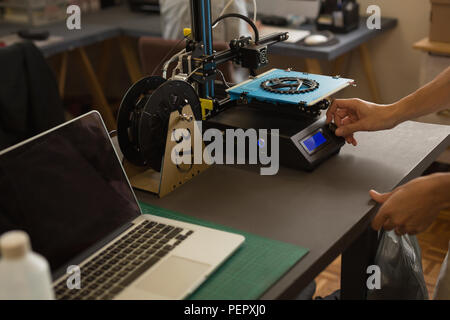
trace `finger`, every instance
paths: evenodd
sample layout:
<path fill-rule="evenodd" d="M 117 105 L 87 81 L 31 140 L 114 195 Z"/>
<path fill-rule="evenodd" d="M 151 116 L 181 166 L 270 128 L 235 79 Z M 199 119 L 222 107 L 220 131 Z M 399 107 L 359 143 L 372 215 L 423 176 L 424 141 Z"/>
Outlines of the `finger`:
<path fill-rule="evenodd" d="M 340 115 L 342 119 L 341 124 L 344 125 L 348 125 L 354 122 L 351 118 L 351 117 L 345 114 L 339 114 L 339 117 Z"/>
<path fill-rule="evenodd" d="M 351 121 L 354 122 L 358 121 L 359 117 L 353 112 L 350 112 L 349 115 L 348 115 Z"/>
<path fill-rule="evenodd" d="M 352 146 L 357 146 L 357 142 L 353 136 L 351 135 L 352 136 L 345 137 L 346 142 L 349 144 L 354 145 Z"/>
<path fill-rule="evenodd" d="M 334 115 L 334 122 L 338 128 L 339 127 L 342 126 L 342 119 L 336 112 Z"/>
<path fill-rule="evenodd" d="M 395 229 L 395 233 L 399 236 L 403 236 L 403 235 L 407 234 L 407 233 L 406 229 L 402 226 L 397 226 Z"/>
<path fill-rule="evenodd" d="M 338 109 L 347 109 L 347 106 L 351 106 L 353 104 L 353 100 L 351 99 L 337 99 L 333 101 L 331 105 L 328 109 L 326 114 L 328 123 L 332 121 Z"/>
<path fill-rule="evenodd" d="M 353 133 L 352 135 L 350 135 L 346 137 L 345 138 L 347 143 L 352 144 L 354 146 L 358 145 L 357 144 L 356 138 L 355 140 Z"/>
<path fill-rule="evenodd" d="M 350 135 L 345 137 L 347 142 L 348 143 L 354 145 L 352 146 L 357 146 L 357 142 L 353 134 Z M 346 116 L 341 122 L 342 125 L 347 125 L 353 122 L 353 121 L 350 116 Z"/>
<path fill-rule="evenodd" d="M 369 193 L 372 199 L 378 203 L 383 203 L 388 200 L 391 195 L 392 195 L 392 192 L 386 193 L 378 193 L 378 192 L 374 190 L 370 190 Z"/>
<path fill-rule="evenodd" d="M 387 221 L 386 219 L 383 225 L 383 229 L 387 231 L 390 231 L 396 228 L 397 227 L 388 217 Z"/>
<path fill-rule="evenodd" d="M 344 137 L 352 134 L 358 131 L 362 131 L 363 129 L 363 125 L 360 120 L 346 125 L 341 126 L 337 129 L 335 133 L 337 136 L 341 136 Z"/>
<path fill-rule="evenodd" d="M 377 231 L 380 230 L 388 219 L 388 214 L 386 210 L 381 210 L 383 209 L 382 207 L 372 221 L 372 223 L 371 224 L 373 229 Z"/>
<path fill-rule="evenodd" d="M 326 113 L 327 120 L 327 124 L 328 123 L 332 122 L 335 112 L 338 106 L 338 100 L 334 100 L 329 108 Z"/>
<path fill-rule="evenodd" d="M 326 114 L 328 123 L 332 121 L 335 116 L 338 109 L 344 109 L 347 114 L 352 114 L 358 108 L 360 101 L 357 99 L 337 99 L 333 101 Z"/>
<path fill-rule="evenodd" d="M 336 114 L 340 116 L 342 118 L 350 117 L 348 116 L 350 115 L 348 109 L 344 108 L 338 108 L 335 113 Z"/>
<path fill-rule="evenodd" d="M 405 224 L 404 228 L 405 232 L 405 234 L 411 235 L 415 235 L 420 233 L 428 229 L 428 226 L 426 225 L 420 224 L 422 225 L 415 225 L 409 224 L 411 225 Z"/>
<path fill-rule="evenodd" d="M 331 115 L 329 108 L 326 113 L 326 123 L 328 124 L 332 122 L 332 113 Z"/>
<path fill-rule="evenodd" d="M 355 140 L 355 136 L 352 134 L 345 137 L 345 138 L 350 140 L 351 141 Z"/>

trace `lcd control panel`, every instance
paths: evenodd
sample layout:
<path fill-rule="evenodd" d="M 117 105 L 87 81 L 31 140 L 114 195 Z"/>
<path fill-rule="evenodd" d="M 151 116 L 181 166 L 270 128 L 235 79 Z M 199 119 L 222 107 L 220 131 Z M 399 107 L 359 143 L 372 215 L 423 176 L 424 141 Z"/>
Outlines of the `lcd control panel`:
<path fill-rule="evenodd" d="M 300 141 L 301 144 L 304 148 L 309 154 L 312 154 L 319 150 L 323 147 L 328 144 L 328 140 L 322 129 L 320 129 L 310 136 Z"/>

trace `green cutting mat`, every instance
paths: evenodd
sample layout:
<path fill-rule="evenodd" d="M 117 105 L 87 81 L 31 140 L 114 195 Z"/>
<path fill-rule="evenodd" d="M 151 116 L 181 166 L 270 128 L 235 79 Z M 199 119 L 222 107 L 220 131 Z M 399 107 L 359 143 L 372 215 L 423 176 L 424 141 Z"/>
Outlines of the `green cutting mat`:
<path fill-rule="evenodd" d="M 306 249 L 282 242 L 276 241 L 205 221 L 150 205 L 141 203 L 143 213 L 164 217 L 243 235 L 246 239 L 243 245 L 202 284 L 188 299 L 195 300 L 251 300 L 259 298 L 263 293 L 283 275 L 299 260 L 309 251 Z"/>

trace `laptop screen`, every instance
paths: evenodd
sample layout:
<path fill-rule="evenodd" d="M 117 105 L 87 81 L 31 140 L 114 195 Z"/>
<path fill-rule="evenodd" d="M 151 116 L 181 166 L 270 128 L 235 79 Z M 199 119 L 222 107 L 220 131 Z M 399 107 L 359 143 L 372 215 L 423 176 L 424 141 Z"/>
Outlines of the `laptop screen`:
<path fill-rule="evenodd" d="M 93 112 L 27 142 L 0 153 L 0 234 L 13 229 L 24 230 L 29 234 L 33 250 L 41 254 L 49 261 L 52 272 L 62 267 L 66 267 L 69 261 L 140 214 L 140 210 L 99 114 Z"/>

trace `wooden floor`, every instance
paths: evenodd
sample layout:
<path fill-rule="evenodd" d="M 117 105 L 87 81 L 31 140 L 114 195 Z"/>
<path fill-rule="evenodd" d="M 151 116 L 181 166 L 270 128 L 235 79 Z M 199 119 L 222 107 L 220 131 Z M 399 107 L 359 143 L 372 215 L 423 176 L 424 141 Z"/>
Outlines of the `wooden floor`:
<path fill-rule="evenodd" d="M 450 238 L 450 211 L 446 211 L 441 213 L 438 218 L 427 231 L 417 236 L 422 249 L 422 260 L 425 280 L 429 291 L 430 298 L 433 296 L 434 288 L 440 269 L 443 260 L 448 249 Z M 340 289 L 340 280 L 341 258 L 340 256 L 326 268 L 316 279 L 316 283 L 317 287 L 315 295 L 323 297 L 328 295 L 336 290 Z"/>

